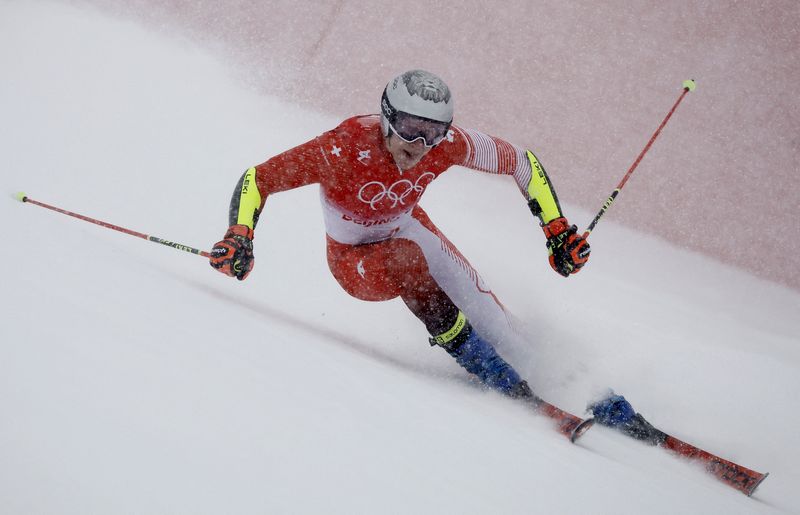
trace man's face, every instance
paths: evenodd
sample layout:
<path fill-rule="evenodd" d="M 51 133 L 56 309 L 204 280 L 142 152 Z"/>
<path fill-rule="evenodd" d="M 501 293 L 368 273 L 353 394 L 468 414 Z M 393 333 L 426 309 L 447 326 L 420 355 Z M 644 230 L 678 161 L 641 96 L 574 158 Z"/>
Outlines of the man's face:
<path fill-rule="evenodd" d="M 432 147 L 426 147 L 422 139 L 418 139 L 410 143 L 403 140 L 391 133 L 389 137 L 384 137 L 384 141 L 387 149 L 392 155 L 397 166 L 403 171 L 407 170 L 417 165 L 422 158 L 430 151 Z"/>

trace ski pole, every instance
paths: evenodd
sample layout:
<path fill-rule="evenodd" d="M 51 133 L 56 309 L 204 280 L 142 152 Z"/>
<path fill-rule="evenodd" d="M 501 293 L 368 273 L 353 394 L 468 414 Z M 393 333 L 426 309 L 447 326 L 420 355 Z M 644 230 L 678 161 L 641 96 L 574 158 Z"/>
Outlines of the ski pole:
<path fill-rule="evenodd" d="M 178 243 L 170 241 L 154 236 L 148 235 L 128 229 L 83 215 L 72 212 L 37 201 L 28 197 L 25 193 L 20 192 L 15 195 L 16 199 L 24 203 L 32 204 L 85 221 L 110 229 L 134 236 L 153 242 L 171 247 L 175 249 L 206 257 L 210 257 L 210 253 Z"/>
<path fill-rule="evenodd" d="M 696 85 L 694 80 L 685 80 L 682 85 L 683 90 L 680 96 L 641 152 L 616 188 L 608 198 L 594 219 L 583 234 L 583 238 L 587 238 L 605 212 L 610 208 L 620 191 L 641 161 L 676 109 L 687 93 L 695 90 Z"/>

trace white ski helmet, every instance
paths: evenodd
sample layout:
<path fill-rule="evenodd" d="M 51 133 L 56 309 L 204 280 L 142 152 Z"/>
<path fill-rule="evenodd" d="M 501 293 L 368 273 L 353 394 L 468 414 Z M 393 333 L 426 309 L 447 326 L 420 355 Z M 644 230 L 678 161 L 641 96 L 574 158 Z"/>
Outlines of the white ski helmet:
<path fill-rule="evenodd" d="M 453 100 L 449 88 L 438 76 L 423 70 L 410 70 L 396 77 L 388 83 L 383 93 L 381 105 L 381 127 L 385 136 L 389 136 L 392 132 L 409 142 L 422 138 L 428 147 L 437 144 L 446 136 L 453 119 Z M 416 119 L 413 124 L 407 124 L 408 115 Z M 426 121 L 430 123 L 420 125 L 420 121 Z"/>

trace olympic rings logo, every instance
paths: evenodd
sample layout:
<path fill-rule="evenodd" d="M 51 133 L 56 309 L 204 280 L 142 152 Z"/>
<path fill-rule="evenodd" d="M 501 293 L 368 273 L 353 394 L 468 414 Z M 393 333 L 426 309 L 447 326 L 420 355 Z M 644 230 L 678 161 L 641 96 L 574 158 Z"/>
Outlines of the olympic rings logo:
<path fill-rule="evenodd" d="M 386 198 L 393 203 L 389 206 L 394 209 L 398 204 L 403 205 L 407 197 L 413 193 L 422 193 L 427 185 L 435 178 L 435 174 L 431 172 L 424 172 L 413 184 L 410 180 L 402 179 L 397 181 L 388 187 L 380 181 L 372 181 L 365 184 L 361 187 L 358 193 L 358 199 L 369 205 L 373 210 L 377 210 L 377 205 Z M 423 183 L 426 178 L 427 182 Z"/>

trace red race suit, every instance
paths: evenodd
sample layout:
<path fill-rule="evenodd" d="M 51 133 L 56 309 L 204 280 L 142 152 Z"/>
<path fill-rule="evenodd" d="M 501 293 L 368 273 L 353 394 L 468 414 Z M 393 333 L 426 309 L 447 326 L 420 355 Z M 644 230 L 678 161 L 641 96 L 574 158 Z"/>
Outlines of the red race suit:
<path fill-rule="evenodd" d="M 452 166 L 459 165 L 489 173 L 513 176 L 526 200 L 538 199 L 543 208 L 534 211 L 544 224 L 561 215 L 557 200 L 544 171 L 533 154 L 500 139 L 472 130 L 452 126 L 445 139 L 411 169 L 400 170 L 385 145 L 378 115 L 348 118 L 336 128 L 248 170 L 240 182 L 231 204 L 231 225 L 244 224 L 254 228 L 268 195 L 310 184 L 319 184 L 327 238 L 327 251 L 330 270 L 341 286 L 354 297 L 370 301 L 386 300 L 401 296 L 426 295 L 426 281 L 433 280 L 466 315 L 479 332 L 491 338 L 503 338 L 510 328 L 509 317 L 500 303 L 469 262 L 437 228 L 418 204 L 428 185 Z"/>

